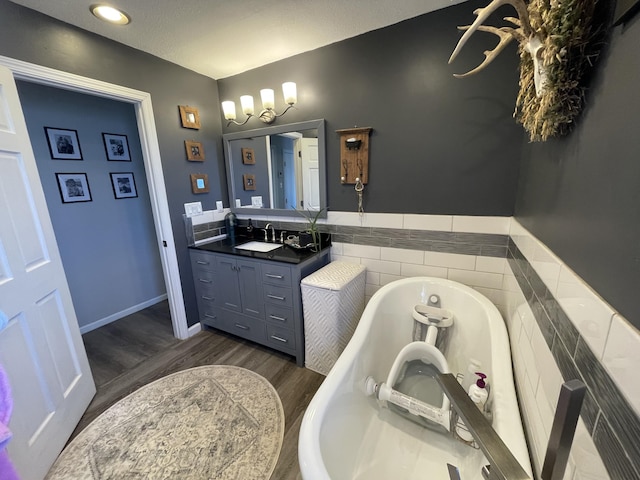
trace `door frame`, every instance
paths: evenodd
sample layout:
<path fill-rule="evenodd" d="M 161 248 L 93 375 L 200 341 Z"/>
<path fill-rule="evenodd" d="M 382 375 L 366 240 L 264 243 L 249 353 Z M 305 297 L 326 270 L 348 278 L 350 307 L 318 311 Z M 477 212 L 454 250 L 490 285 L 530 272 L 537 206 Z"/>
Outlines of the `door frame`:
<path fill-rule="evenodd" d="M 179 339 L 185 339 L 199 331 L 199 325 L 188 328 L 182 291 L 176 250 L 170 216 L 155 122 L 150 94 L 145 92 L 14 59 L 0 55 L 0 64 L 8 68 L 16 79 L 91 95 L 98 96 L 134 105 L 139 133 L 156 234 L 170 309 L 174 335 Z"/>

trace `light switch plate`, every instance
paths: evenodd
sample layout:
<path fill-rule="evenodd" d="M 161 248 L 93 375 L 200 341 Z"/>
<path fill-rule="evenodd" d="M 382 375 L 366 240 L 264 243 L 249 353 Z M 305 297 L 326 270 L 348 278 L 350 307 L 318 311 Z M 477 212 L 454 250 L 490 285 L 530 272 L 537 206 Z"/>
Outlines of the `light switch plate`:
<path fill-rule="evenodd" d="M 192 217 L 198 215 L 202 215 L 203 212 L 201 202 L 194 202 L 190 203 L 186 203 L 184 204 L 186 216 L 188 217 Z"/>

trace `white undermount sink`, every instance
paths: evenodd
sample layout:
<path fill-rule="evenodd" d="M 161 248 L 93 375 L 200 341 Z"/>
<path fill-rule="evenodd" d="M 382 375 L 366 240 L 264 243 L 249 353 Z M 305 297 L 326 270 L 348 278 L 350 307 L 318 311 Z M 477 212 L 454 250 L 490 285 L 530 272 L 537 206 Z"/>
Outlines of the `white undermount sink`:
<path fill-rule="evenodd" d="M 251 241 L 234 247 L 237 249 L 242 250 L 246 250 L 265 253 L 283 247 L 279 244 L 268 243 L 257 241 Z"/>

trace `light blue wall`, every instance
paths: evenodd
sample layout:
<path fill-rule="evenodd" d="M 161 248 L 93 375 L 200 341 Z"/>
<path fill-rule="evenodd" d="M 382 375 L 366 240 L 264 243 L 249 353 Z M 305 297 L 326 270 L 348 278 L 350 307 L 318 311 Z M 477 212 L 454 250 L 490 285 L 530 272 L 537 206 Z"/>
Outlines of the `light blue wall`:
<path fill-rule="evenodd" d="M 166 293 L 152 215 L 134 108 L 129 104 L 19 81 L 18 90 L 46 199 L 80 327 L 86 326 L 162 295 Z M 52 159 L 45 136 L 44 126 L 77 130 L 83 157 L 82 161 Z M 92 197 L 90 202 L 62 204 L 55 173 L 86 173 Z M 132 162 L 107 161 L 102 132 L 127 135 Z M 137 198 L 115 199 L 109 172 L 133 172 L 138 194 Z"/>

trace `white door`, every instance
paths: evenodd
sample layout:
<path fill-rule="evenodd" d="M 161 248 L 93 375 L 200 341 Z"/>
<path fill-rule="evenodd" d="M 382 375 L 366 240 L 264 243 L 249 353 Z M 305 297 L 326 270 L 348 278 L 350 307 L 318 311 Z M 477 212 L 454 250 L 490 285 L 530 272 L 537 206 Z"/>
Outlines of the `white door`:
<path fill-rule="evenodd" d="M 316 211 L 320 209 L 320 199 L 319 184 L 320 186 L 319 171 L 318 142 L 317 138 L 303 138 L 301 142 L 302 162 L 303 195 L 304 203 L 304 209 Z"/>
<path fill-rule="evenodd" d="M 28 480 L 42 479 L 62 449 L 95 393 L 95 389 L 41 185 L 13 77 L 8 69 L 0 66 L 0 313 L 8 322 L 3 330 L 0 318 L 0 362 L 8 373 L 13 393 L 14 408 L 9 427 L 14 434 L 7 451 L 21 477 Z"/>

